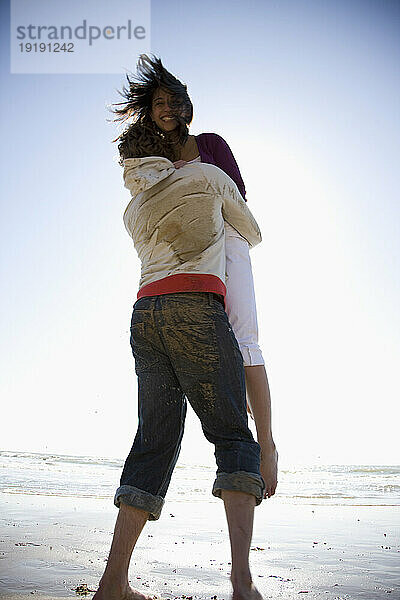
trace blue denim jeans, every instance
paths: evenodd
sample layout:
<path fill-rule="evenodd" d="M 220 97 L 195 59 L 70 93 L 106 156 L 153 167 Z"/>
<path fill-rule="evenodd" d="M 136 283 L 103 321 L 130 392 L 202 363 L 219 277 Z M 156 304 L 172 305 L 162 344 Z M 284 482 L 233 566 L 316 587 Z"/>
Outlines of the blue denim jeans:
<path fill-rule="evenodd" d="M 199 418 L 206 439 L 215 445 L 217 473 L 212 492 L 214 496 L 221 497 L 221 490 L 243 491 L 255 496 L 257 506 L 262 501 L 265 484 L 260 474 L 260 448 L 248 427 L 243 359 L 223 306 L 217 295 L 207 292 L 184 292 L 139 298 L 134 305 L 131 322 L 131 344 L 138 381 L 138 403 L 139 421 L 135 440 L 125 463 L 114 501 L 115 506 L 120 507 L 120 501 L 149 512 L 149 521 L 159 518 L 169 484 L 180 450 L 186 414 L 186 398 Z"/>

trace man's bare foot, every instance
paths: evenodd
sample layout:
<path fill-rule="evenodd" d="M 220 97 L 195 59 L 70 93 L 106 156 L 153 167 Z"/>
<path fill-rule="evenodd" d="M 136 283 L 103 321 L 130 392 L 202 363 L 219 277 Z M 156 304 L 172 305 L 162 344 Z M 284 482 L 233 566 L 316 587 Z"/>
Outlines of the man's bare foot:
<path fill-rule="evenodd" d="M 153 600 L 156 596 L 148 596 L 138 591 L 133 589 L 128 585 L 123 588 L 116 589 L 120 586 L 108 586 L 104 585 L 99 587 L 92 599 L 93 600 Z"/>
<path fill-rule="evenodd" d="M 268 498 L 275 494 L 277 483 L 277 475 L 278 453 L 274 445 L 264 445 L 260 444 L 261 448 L 261 458 L 260 471 L 261 475 L 264 480 L 266 487 L 264 494 L 264 498 Z"/>
<path fill-rule="evenodd" d="M 252 582 L 249 586 L 233 586 L 232 600 L 262 600 L 262 596 Z"/>

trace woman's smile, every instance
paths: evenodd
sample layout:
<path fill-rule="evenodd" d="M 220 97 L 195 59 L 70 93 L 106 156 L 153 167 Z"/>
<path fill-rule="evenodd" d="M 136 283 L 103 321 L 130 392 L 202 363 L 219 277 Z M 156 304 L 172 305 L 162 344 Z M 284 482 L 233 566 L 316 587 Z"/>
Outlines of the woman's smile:
<path fill-rule="evenodd" d="M 151 113 L 156 125 L 165 131 L 171 131 L 176 128 L 178 122 L 177 121 L 176 117 L 171 114 L 171 110 L 177 103 L 176 97 L 160 88 L 154 94 L 152 102 L 152 109 Z"/>

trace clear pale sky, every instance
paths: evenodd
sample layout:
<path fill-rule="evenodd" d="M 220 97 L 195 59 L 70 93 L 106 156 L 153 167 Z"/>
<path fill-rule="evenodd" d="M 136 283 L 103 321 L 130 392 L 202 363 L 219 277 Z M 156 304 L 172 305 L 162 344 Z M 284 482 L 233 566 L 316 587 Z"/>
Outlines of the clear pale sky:
<path fill-rule="evenodd" d="M 315 461 L 337 463 L 398 464 L 399 384 L 399 179 L 400 3 L 392 0 L 314 0 L 187 2 L 154 0 L 151 11 L 151 50 L 186 84 L 195 109 L 190 133 L 217 132 L 230 144 L 246 184 L 248 204 L 260 225 L 264 240 L 252 253 L 262 347 L 272 394 L 273 432 L 282 463 Z M 129 341 L 130 318 L 139 278 L 139 263 L 121 217 L 130 197 L 123 185 L 116 145 L 111 142 L 119 132 L 106 106 L 121 99 L 116 90 L 125 83 L 125 68 L 135 71 L 138 54 L 128 55 L 119 75 L 9 75 L 9 3 L 1 2 L 1 326 L 2 449 L 126 458 L 137 427 L 136 379 Z M 189 412 L 181 459 L 212 463 L 213 447 L 204 440 L 193 412 Z"/>

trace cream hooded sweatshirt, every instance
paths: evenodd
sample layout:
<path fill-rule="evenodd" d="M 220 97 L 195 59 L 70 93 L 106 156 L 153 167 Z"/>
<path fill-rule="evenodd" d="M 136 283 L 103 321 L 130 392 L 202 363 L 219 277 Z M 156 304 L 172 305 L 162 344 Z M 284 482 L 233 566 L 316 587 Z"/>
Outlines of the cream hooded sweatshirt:
<path fill-rule="evenodd" d="M 232 179 L 217 166 L 198 162 L 190 163 L 176 169 L 171 161 L 165 157 L 149 156 L 151 157 L 125 159 L 123 174 L 125 186 L 130 190 L 132 198 L 125 211 L 123 218 L 126 229 L 132 238 L 141 263 L 141 274 L 138 297 L 173 291 L 188 291 L 187 281 L 194 282 L 192 290 L 225 291 L 225 254 L 224 219 L 234 227 L 248 242 L 251 248 L 261 242 L 260 229 Z M 204 281 L 217 281 L 219 285 L 208 288 Z"/>

